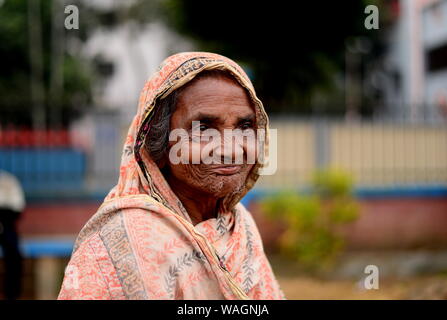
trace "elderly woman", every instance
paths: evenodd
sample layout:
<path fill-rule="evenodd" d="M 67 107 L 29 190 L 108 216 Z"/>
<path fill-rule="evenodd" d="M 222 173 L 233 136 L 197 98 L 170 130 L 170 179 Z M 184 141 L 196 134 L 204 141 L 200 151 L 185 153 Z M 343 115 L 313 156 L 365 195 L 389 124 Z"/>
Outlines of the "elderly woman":
<path fill-rule="evenodd" d="M 155 74 L 148 81 L 142 91 L 137 112 L 129 130 L 123 151 L 118 184 L 112 189 L 97 212 L 86 224 L 77 238 L 71 259 L 67 267 L 59 299 L 285 299 L 263 250 L 262 242 L 253 218 L 239 201 L 254 184 L 263 165 L 257 156 L 253 164 L 248 161 L 249 143 L 244 142 L 213 149 L 208 154 L 223 161 L 193 161 L 194 150 L 202 151 L 206 146 L 200 136 L 210 129 L 220 133 L 229 130 L 267 129 L 268 119 L 250 81 L 242 69 L 234 62 L 220 55 L 202 52 L 178 53 L 166 59 Z M 187 139 L 172 139 L 170 133 L 177 131 L 186 133 Z M 242 157 L 244 162 L 234 161 Z"/>

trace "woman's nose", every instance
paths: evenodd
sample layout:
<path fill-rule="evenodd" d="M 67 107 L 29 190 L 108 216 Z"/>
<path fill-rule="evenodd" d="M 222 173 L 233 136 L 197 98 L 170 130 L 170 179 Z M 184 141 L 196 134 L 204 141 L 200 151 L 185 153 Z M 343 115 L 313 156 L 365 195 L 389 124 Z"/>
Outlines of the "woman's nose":
<path fill-rule="evenodd" d="M 217 145 L 213 152 L 216 159 L 220 161 L 220 163 L 227 164 L 243 164 L 244 160 L 244 151 L 243 146 L 238 140 L 233 138 L 232 136 L 228 137 L 222 136 L 220 145 Z"/>

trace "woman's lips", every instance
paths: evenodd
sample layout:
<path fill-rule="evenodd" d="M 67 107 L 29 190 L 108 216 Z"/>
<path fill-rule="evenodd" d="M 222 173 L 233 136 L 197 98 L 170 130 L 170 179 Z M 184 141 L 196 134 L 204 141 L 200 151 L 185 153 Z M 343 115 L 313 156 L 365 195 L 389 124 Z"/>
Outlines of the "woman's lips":
<path fill-rule="evenodd" d="M 216 173 L 222 175 L 232 175 L 237 173 L 241 170 L 241 166 L 239 165 L 225 165 L 227 166 L 223 166 L 213 167 L 211 170 Z"/>

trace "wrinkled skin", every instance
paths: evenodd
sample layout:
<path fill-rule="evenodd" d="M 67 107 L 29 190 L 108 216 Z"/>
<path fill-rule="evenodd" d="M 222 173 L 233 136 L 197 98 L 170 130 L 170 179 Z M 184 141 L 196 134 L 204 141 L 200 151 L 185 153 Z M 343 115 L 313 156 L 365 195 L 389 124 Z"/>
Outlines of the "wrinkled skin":
<path fill-rule="evenodd" d="M 171 118 L 171 130 L 178 129 L 187 130 L 190 138 L 187 142 L 192 151 L 194 143 L 201 151 L 208 142 L 200 142 L 194 134 L 205 135 L 208 129 L 216 129 L 223 137 L 225 129 L 235 129 L 246 130 L 255 129 L 255 113 L 253 105 L 246 91 L 234 79 L 223 77 L 206 77 L 193 80 L 181 93 L 177 101 L 177 107 Z M 165 161 L 168 171 L 166 179 L 187 210 L 194 224 L 216 216 L 219 209 L 219 199 L 233 192 L 238 192 L 244 185 L 247 177 L 254 164 L 246 164 L 247 143 L 237 144 L 224 148 L 223 140 L 218 140 L 222 148 L 211 149 L 210 155 L 221 160 L 221 164 L 193 164 L 191 151 L 188 155 L 190 160 L 188 164 L 174 164 L 170 161 Z M 242 164 L 235 165 L 234 161 L 237 156 L 243 156 L 245 160 Z M 192 121 L 200 121 L 200 128 L 192 129 Z M 170 148 L 179 141 L 173 141 L 169 143 Z M 226 157 L 230 164 L 223 163 Z"/>

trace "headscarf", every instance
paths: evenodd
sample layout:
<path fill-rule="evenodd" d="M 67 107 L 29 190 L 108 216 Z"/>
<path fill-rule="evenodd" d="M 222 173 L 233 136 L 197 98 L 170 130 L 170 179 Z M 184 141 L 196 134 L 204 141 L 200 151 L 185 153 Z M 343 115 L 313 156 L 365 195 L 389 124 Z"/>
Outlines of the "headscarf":
<path fill-rule="evenodd" d="M 255 163 L 240 191 L 223 199 L 229 212 L 219 212 L 217 217 L 203 221 L 194 227 L 187 212 L 144 146 L 157 102 L 190 81 L 199 73 L 205 70 L 219 69 L 230 73 L 249 94 L 255 108 L 256 126 L 267 131 L 263 148 L 268 149 L 268 119 L 261 102 L 256 96 L 255 91 L 247 75 L 234 61 L 217 54 L 202 52 L 185 52 L 168 57 L 146 83 L 140 95 L 137 113 L 132 122 L 125 141 L 122 157 L 118 184 L 110 191 L 101 207 L 82 229 L 75 243 L 71 260 L 66 269 L 64 281 L 59 299 L 79 298 L 171 299 L 284 299 L 263 250 L 262 241 L 253 219 L 239 201 L 252 187 L 258 178 L 262 163 Z"/>

